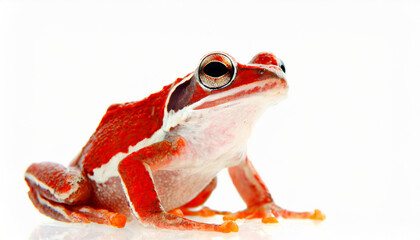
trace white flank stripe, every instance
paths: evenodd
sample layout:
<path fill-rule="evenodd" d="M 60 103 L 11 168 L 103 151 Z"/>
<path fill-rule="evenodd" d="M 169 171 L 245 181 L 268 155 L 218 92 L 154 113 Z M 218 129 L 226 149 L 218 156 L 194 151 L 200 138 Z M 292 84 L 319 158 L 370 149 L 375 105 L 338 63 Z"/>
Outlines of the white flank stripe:
<path fill-rule="evenodd" d="M 163 140 L 165 135 L 164 129 L 167 112 L 166 107 L 169 100 L 169 97 L 166 100 L 164 114 L 164 118 L 163 122 L 162 127 L 158 130 L 149 138 L 144 139 L 133 146 L 129 146 L 128 152 L 120 152 L 115 155 L 105 164 L 104 164 L 99 168 L 93 170 L 93 175 L 88 177 L 98 183 L 102 184 L 109 180 L 108 179 L 112 177 L 119 176 L 118 170 L 118 166 L 120 162 L 130 154 L 155 143 Z M 192 77 L 193 73 L 188 75 L 175 86 L 173 87 L 168 95 L 170 97 L 172 93 L 176 88 L 176 87 L 183 83 Z"/>
<path fill-rule="evenodd" d="M 118 153 L 111 158 L 108 163 L 104 164 L 99 168 L 93 169 L 93 175 L 88 177 L 98 183 L 103 183 L 107 182 L 109 178 L 119 176 L 118 170 L 118 166 L 121 161 L 125 158 L 132 153 L 137 151 L 152 144 L 163 140 L 165 135 L 164 130 L 160 129 L 149 138 L 144 139 L 133 146 L 129 146 L 128 152 L 125 153 L 123 152 Z"/>

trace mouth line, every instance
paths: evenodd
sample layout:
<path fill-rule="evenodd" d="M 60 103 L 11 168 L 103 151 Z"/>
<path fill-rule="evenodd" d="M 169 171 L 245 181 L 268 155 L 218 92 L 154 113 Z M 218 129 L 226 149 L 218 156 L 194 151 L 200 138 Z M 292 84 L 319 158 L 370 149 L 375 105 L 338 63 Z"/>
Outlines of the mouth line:
<path fill-rule="evenodd" d="M 287 87 L 285 81 L 273 80 L 266 80 L 262 83 L 258 82 L 246 85 L 240 88 L 232 89 L 217 95 L 214 98 L 216 99 L 203 99 L 203 101 L 198 102 L 197 106 L 192 109 L 196 110 L 205 109 L 227 103 L 233 102 L 239 100 L 248 96 L 262 96 L 273 97 L 281 95 L 286 95 L 287 91 Z"/>

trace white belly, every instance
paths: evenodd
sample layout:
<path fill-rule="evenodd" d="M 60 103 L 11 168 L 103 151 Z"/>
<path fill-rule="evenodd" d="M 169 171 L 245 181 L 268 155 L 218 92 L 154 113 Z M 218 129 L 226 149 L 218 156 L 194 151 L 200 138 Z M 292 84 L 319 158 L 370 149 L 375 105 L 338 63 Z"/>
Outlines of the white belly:
<path fill-rule="evenodd" d="M 206 172 L 205 174 L 201 174 L 198 172 L 192 171 L 178 170 L 174 171 L 166 170 L 159 170 L 153 173 L 154 177 L 155 185 L 159 198 L 164 209 L 168 211 L 175 208 L 179 207 L 187 203 L 193 199 L 196 195 L 200 193 L 203 188 L 216 176 L 217 172 Z"/>
<path fill-rule="evenodd" d="M 163 169 L 156 170 L 152 173 L 158 195 L 165 210 L 169 210 L 184 205 L 194 198 L 217 174 L 222 169 L 236 165 L 245 159 L 246 155 L 246 144 L 251 132 L 255 120 L 264 108 L 259 105 L 241 102 L 222 105 L 209 109 L 195 110 L 184 116 L 180 113 L 172 113 L 174 116 L 179 115 L 180 119 L 178 125 L 172 129 L 169 134 L 173 136 L 179 136 L 183 138 L 186 144 L 183 152 L 171 159 L 171 164 Z"/>
<path fill-rule="evenodd" d="M 184 156 L 185 158 L 176 159 L 175 162 L 183 161 L 181 162 L 185 163 L 181 168 L 172 168 L 160 169 L 152 172 L 156 189 L 157 192 L 162 205 L 165 210 L 170 210 L 184 205 L 196 197 L 211 181 L 222 169 L 235 165 L 236 165 L 245 158 L 244 152 L 239 152 L 233 155 L 226 155 L 219 159 L 202 159 L 200 160 L 194 159 Z M 191 166 L 187 166 L 189 162 Z M 198 166 L 197 163 L 201 163 Z"/>

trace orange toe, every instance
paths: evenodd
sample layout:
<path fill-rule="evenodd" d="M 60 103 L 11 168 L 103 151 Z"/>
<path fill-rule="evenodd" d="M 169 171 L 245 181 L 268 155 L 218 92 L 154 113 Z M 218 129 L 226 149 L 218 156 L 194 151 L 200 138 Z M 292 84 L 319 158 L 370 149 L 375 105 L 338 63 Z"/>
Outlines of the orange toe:
<path fill-rule="evenodd" d="M 313 220 L 325 220 L 326 217 L 325 214 L 323 214 L 320 210 L 316 209 L 314 212 L 309 218 Z"/>
<path fill-rule="evenodd" d="M 225 233 L 234 232 L 238 232 L 239 228 L 238 226 L 235 222 L 231 221 L 228 221 L 224 222 L 224 223 L 220 225 L 221 231 L 221 232 Z"/>
<path fill-rule="evenodd" d="M 111 225 L 118 228 L 123 228 L 125 226 L 127 219 L 125 215 L 120 214 L 116 213 L 110 217 L 110 225 Z"/>
<path fill-rule="evenodd" d="M 262 220 L 262 223 L 268 224 L 266 223 L 278 223 L 278 220 L 274 217 L 265 217 L 267 218 L 262 218 L 261 222 Z"/>
<path fill-rule="evenodd" d="M 223 218 L 224 221 L 234 221 L 238 219 L 238 217 L 234 214 L 226 214 L 228 215 L 224 215 Z"/>

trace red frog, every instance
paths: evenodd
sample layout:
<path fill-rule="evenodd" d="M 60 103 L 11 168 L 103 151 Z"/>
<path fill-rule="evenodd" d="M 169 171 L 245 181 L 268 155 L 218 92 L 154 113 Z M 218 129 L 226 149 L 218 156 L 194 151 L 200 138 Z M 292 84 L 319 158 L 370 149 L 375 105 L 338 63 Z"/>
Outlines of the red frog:
<path fill-rule="evenodd" d="M 247 141 L 254 123 L 267 107 L 277 102 L 286 96 L 288 87 L 284 76 L 285 68 L 282 61 L 270 53 L 259 53 L 247 64 L 238 63 L 226 53 L 214 52 L 205 56 L 195 71 L 167 86 L 142 101 L 111 105 L 96 130 L 78 156 L 68 167 L 52 162 L 33 163 L 26 171 L 25 179 L 30 188 L 29 196 L 36 208 L 42 213 L 59 221 L 83 223 L 95 222 L 123 228 L 128 218 L 135 218 L 143 224 L 168 229 L 232 232 L 238 231 L 238 225 L 233 221 L 239 218 L 262 218 L 262 222 L 267 223 L 277 222 L 276 217 L 324 220 L 324 216 L 318 209 L 313 212 L 294 212 L 283 209 L 275 204 L 269 192 L 246 155 Z M 234 184 L 247 206 L 246 210 L 235 213 L 213 211 L 207 208 L 197 211 L 189 210 L 203 204 L 216 186 L 216 176 L 218 172 L 227 167 Z M 183 217 L 194 215 L 208 216 L 215 214 L 224 214 L 224 223 L 219 225 L 193 221 Z"/>

